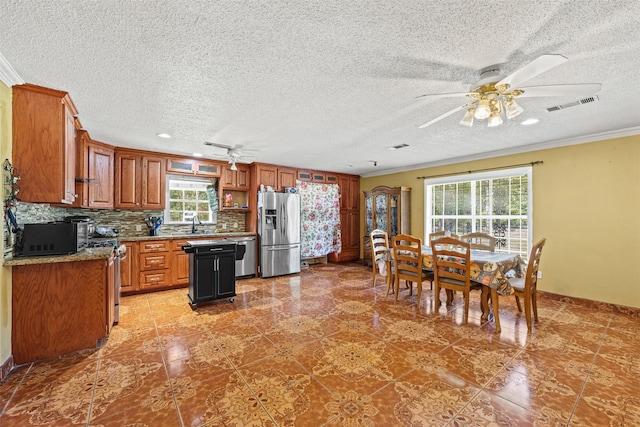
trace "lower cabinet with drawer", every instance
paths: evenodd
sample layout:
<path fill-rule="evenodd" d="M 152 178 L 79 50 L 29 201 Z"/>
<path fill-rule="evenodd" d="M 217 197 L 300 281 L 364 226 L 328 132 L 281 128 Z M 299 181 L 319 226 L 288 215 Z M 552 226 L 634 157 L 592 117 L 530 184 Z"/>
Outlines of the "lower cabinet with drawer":
<path fill-rule="evenodd" d="M 171 268 L 171 240 L 155 240 L 139 242 L 138 254 L 139 282 L 138 281 L 139 290 L 148 290 L 156 288 L 164 288 L 172 285 Z"/>
<path fill-rule="evenodd" d="M 210 236 L 195 236 L 190 238 L 160 239 L 137 241 L 127 241 L 123 242 L 127 247 L 127 258 L 121 262 L 121 295 L 128 295 L 153 291 L 163 289 L 188 287 L 189 283 L 189 254 L 183 251 L 182 247 L 189 241 L 206 240 L 213 240 Z"/>

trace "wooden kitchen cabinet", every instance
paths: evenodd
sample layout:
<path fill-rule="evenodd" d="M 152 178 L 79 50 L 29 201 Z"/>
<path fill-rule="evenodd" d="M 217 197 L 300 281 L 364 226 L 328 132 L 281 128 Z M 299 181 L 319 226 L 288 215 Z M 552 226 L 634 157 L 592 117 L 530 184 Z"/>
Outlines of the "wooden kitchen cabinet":
<path fill-rule="evenodd" d="M 221 163 L 209 161 L 186 158 L 168 158 L 166 168 L 168 172 L 182 174 L 210 177 L 219 177 L 221 174 Z"/>
<path fill-rule="evenodd" d="M 220 179 L 222 189 L 235 190 L 243 190 L 248 191 L 250 187 L 250 171 L 249 166 L 236 164 L 237 171 L 232 170 L 230 165 L 223 166 L 222 170 L 221 181 Z"/>
<path fill-rule="evenodd" d="M 278 168 L 275 166 L 255 163 L 254 173 L 256 181 L 256 189 L 259 189 L 261 184 L 266 188 L 270 185 L 276 192 L 278 187 Z"/>
<path fill-rule="evenodd" d="M 278 189 L 275 189 L 275 191 L 284 191 L 288 187 L 296 187 L 297 169 L 278 167 Z"/>
<path fill-rule="evenodd" d="M 18 365 L 34 361 L 58 356 L 83 349 L 96 348 L 98 341 L 108 335 L 113 323 L 114 298 L 113 267 L 113 258 L 12 266 L 12 336 L 11 340 L 14 363 Z"/>
<path fill-rule="evenodd" d="M 134 292 L 138 290 L 138 265 L 137 261 L 138 255 L 138 244 L 134 242 L 122 242 L 126 247 L 126 257 L 120 261 L 121 294 L 126 294 Z"/>
<path fill-rule="evenodd" d="M 165 207 L 166 169 L 165 159 L 161 157 L 142 155 L 127 151 L 123 152 L 116 150 L 115 155 L 115 198 L 114 207 L 118 209 L 154 209 L 163 210 Z"/>
<path fill-rule="evenodd" d="M 172 281 L 174 285 L 178 285 L 187 286 L 189 283 L 189 254 L 188 254 L 182 250 L 182 246 L 186 245 L 188 240 L 184 239 L 185 240 L 174 240 L 172 246 Z"/>
<path fill-rule="evenodd" d="M 112 146 L 104 144 L 91 140 L 87 132 L 83 130 L 79 130 L 78 172 L 76 178 L 76 189 L 79 196 L 74 206 L 87 208 L 106 209 L 114 208 L 115 151 Z"/>
<path fill-rule="evenodd" d="M 73 204 L 76 198 L 75 181 L 76 176 L 77 128 L 76 117 L 78 113 L 68 93 L 28 84 L 14 86 L 12 106 L 13 114 L 13 139 L 12 156 L 13 164 L 19 172 L 21 178 L 18 199 L 25 202 L 64 204 Z"/>
<path fill-rule="evenodd" d="M 298 174 L 297 169 L 257 163 L 254 163 L 255 167 L 254 172 L 256 176 L 256 190 L 258 190 L 261 184 L 265 187 L 271 186 L 275 192 L 282 192 L 287 187 L 295 187 Z"/>
<path fill-rule="evenodd" d="M 207 240 L 211 240 L 211 237 L 207 237 L 203 238 L 194 238 L 173 240 L 171 245 L 172 249 L 171 269 L 172 271 L 172 283 L 174 287 L 186 287 L 189 283 L 189 254 L 183 251 L 182 248 L 188 241 Z"/>
<path fill-rule="evenodd" d="M 139 290 L 143 290 L 170 287 L 172 283 L 170 258 L 171 240 L 154 240 L 152 241 L 143 241 L 139 242 L 138 253 L 139 280 L 138 282 Z"/>
<path fill-rule="evenodd" d="M 334 262 L 342 262 L 359 260 L 360 254 L 360 216 L 359 189 L 360 177 L 353 175 L 338 175 L 337 179 L 341 194 L 340 203 L 341 233 L 341 245 L 342 249 L 340 253 L 331 253 L 328 257 L 329 261 Z"/>
<path fill-rule="evenodd" d="M 141 205 L 142 209 L 155 209 L 164 210 L 165 206 L 166 173 L 165 160 L 161 157 L 142 156 L 142 196 Z"/>

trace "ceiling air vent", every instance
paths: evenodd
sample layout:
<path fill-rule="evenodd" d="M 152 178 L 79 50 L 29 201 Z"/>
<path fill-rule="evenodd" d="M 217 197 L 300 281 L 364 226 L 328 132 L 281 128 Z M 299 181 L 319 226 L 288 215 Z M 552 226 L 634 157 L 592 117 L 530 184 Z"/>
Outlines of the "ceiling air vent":
<path fill-rule="evenodd" d="M 557 111 L 571 107 L 583 104 L 594 102 L 600 99 L 596 95 L 589 97 L 574 101 L 566 104 L 554 106 L 547 108 L 547 111 L 550 112 Z"/>
<path fill-rule="evenodd" d="M 410 146 L 407 144 L 400 144 L 395 146 L 387 147 L 388 150 L 396 150 L 408 147 Z"/>

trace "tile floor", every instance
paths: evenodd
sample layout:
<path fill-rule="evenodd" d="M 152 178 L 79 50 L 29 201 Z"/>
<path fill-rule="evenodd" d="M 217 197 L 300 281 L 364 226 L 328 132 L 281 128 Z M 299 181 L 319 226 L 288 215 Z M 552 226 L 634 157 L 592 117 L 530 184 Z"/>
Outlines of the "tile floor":
<path fill-rule="evenodd" d="M 123 298 L 121 321 L 102 347 L 15 368 L 0 386 L 0 426 L 249 426 L 640 426 L 640 319 L 548 299 L 539 302 L 540 321 L 529 336 L 524 319 L 511 298 L 501 298 L 502 333 L 497 335 L 491 322 L 480 325 L 479 294 L 473 292 L 468 325 L 462 324 L 461 296 L 457 294 L 453 305 L 433 314 L 433 296 L 426 286 L 419 314 L 415 310 L 415 298 L 402 289 L 399 301 L 386 297 L 382 278 L 373 289 L 369 270 L 357 264 L 341 265 L 316 265 L 296 276 L 238 281 L 235 304 L 224 300 L 200 306 L 193 312 L 187 304 L 186 288 Z"/>

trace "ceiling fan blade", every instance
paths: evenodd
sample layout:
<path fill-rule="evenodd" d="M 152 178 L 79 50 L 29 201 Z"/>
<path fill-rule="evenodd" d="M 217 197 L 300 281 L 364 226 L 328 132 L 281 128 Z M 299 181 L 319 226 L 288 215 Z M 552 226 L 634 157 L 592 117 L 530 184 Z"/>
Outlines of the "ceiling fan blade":
<path fill-rule="evenodd" d="M 581 97 L 593 95 L 599 91 L 601 87 L 601 84 L 571 84 L 555 85 L 535 86 L 518 88 L 524 92 L 516 98 L 535 97 L 567 96 L 576 97 Z"/>
<path fill-rule="evenodd" d="M 474 104 L 474 102 L 470 103 L 468 103 L 458 107 L 445 113 L 426 123 L 418 127 L 420 128 L 424 128 L 429 126 L 453 114 L 457 112 L 465 109 Z"/>
<path fill-rule="evenodd" d="M 226 145 L 213 142 L 206 141 L 205 140 L 204 145 L 217 147 L 220 148 L 229 150 L 233 147 Z"/>
<path fill-rule="evenodd" d="M 545 55 L 542 55 L 529 63 L 521 67 L 500 81 L 495 85 L 507 84 L 512 88 L 518 88 L 520 84 L 541 74 L 567 61 L 569 59 L 559 54 L 549 54 Z"/>
<path fill-rule="evenodd" d="M 426 94 L 415 97 L 414 99 L 427 98 L 436 98 L 457 97 L 463 97 L 467 96 L 469 92 L 458 92 L 454 93 L 446 93 L 430 94 Z"/>

